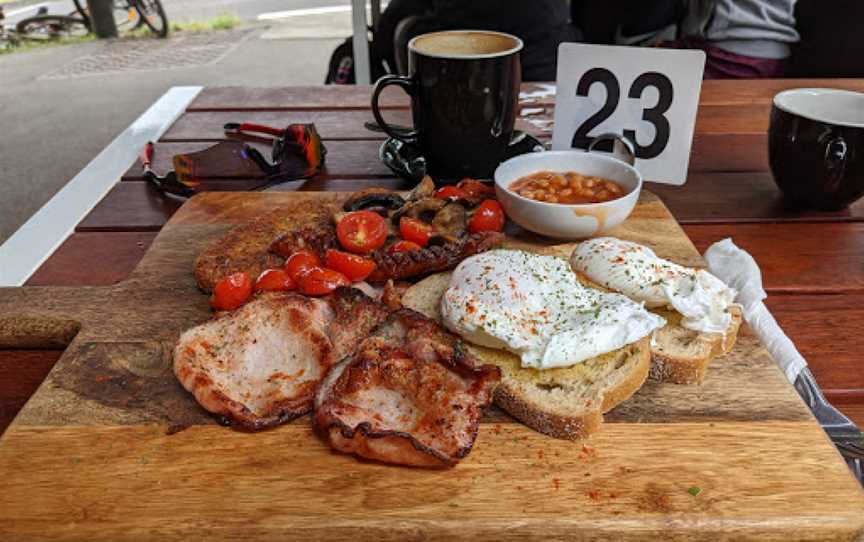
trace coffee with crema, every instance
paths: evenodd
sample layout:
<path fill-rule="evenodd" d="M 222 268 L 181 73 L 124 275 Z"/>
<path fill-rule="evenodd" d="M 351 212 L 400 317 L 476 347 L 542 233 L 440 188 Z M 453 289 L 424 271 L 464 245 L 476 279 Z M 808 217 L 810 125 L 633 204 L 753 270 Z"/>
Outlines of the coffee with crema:
<path fill-rule="evenodd" d="M 438 181 L 448 182 L 466 177 L 489 178 L 506 153 L 513 133 L 521 75 L 519 52 L 522 46 L 522 41 L 511 35 L 486 31 L 466 30 L 440 32 L 418 36 L 409 43 L 409 76 L 388 75 L 378 80 L 372 95 L 372 109 L 377 122 L 390 136 L 418 147 L 425 160 L 426 171 Z M 410 95 L 414 129 L 409 133 L 394 130 L 385 123 L 378 105 L 378 96 L 386 85 L 399 85 Z"/>
<path fill-rule="evenodd" d="M 511 36 L 481 32 L 442 32 L 420 36 L 411 43 L 413 50 L 422 54 L 442 57 L 459 58 L 457 57 L 503 54 L 519 49 L 521 46 L 519 41 Z"/>

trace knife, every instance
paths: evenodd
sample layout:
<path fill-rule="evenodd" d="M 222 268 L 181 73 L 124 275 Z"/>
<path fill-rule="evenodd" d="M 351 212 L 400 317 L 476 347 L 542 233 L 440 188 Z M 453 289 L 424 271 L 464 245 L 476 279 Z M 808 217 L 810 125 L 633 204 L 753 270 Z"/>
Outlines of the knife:
<path fill-rule="evenodd" d="M 705 259 L 711 272 L 737 291 L 736 301 L 741 304 L 745 320 L 775 360 L 847 463 L 854 476 L 864 487 L 864 436 L 857 425 L 831 405 L 826 399 L 807 366 L 807 362 L 781 328 L 763 302 L 767 295 L 762 286 L 761 271 L 751 255 L 737 246 L 728 238 L 711 245 L 705 253 Z"/>

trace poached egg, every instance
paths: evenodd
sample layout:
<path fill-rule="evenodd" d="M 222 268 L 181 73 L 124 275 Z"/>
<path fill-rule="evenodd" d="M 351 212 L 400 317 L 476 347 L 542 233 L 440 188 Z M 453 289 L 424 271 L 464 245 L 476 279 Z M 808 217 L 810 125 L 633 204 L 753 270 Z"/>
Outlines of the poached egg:
<path fill-rule="evenodd" d="M 683 317 L 681 323 L 683 327 L 701 332 L 724 333 L 733 320 L 728 310 L 733 304 L 736 292 L 721 280 L 707 271 L 688 268 L 659 257 L 650 248 L 631 242 L 609 237 L 600 237 L 581 242 L 571 255 L 570 263 L 573 270 L 583 274 L 596 283 L 621 293 L 650 307 L 668 306 L 679 312 Z"/>
<path fill-rule="evenodd" d="M 641 305 L 622 295 L 605 292 L 582 285 L 564 259 L 513 250 L 492 250 L 468 258 L 459 264 L 453 273 L 450 284 L 441 301 L 441 312 L 444 325 L 470 342 L 483 346 L 507 350 L 519 356 L 523 367 L 543 369 L 569 366 L 623 347 L 651 334 L 655 330 L 666 324 L 663 318 L 648 311 Z"/>

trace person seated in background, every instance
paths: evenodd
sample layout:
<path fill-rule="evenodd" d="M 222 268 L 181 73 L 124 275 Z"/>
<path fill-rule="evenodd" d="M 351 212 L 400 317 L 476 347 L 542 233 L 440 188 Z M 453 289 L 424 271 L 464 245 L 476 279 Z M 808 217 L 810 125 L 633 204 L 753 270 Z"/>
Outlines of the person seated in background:
<path fill-rule="evenodd" d="M 476 29 L 502 31 L 518 36 L 525 42 L 522 53 L 523 81 L 555 81 L 558 45 L 563 41 L 700 49 L 707 53 L 704 78 L 770 78 L 784 76 L 791 45 L 799 41 L 794 12 L 796 0 L 654 0 L 638 2 L 634 0 L 571 0 L 569 8 L 566 0 L 392 0 L 382 14 L 374 33 L 374 53 L 387 64 L 390 72 L 407 73 L 406 46 L 412 37 L 429 32 L 454 29 Z"/>
<path fill-rule="evenodd" d="M 783 77 L 791 45 L 799 41 L 794 14 L 795 0 L 655 0 L 637 3 L 632 0 L 571 0 L 571 15 L 575 24 L 584 29 L 586 42 L 622 45 L 658 46 L 704 50 L 707 54 L 704 78 L 766 78 Z"/>
<path fill-rule="evenodd" d="M 796 0 L 688 0 L 686 12 L 680 24 L 679 34 L 683 37 L 672 45 L 679 47 L 702 49 L 707 55 L 704 78 L 775 78 L 784 76 L 791 45 L 798 42 L 800 38 L 795 26 L 794 6 Z"/>
<path fill-rule="evenodd" d="M 458 29 L 473 29 L 506 32 L 522 39 L 524 46 L 521 56 L 524 81 L 548 81 L 556 79 L 557 51 L 561 42 L 581 41 L 581 32 L 569 22 L 568 4 L 566 0 L 391 0 L 382 14 L 374 31 L 374 48 L 379 58 L 386 62 L 391 72 L 407 72 L 405 49 L 409 40 L 415 36 L 429 32 Z"/>

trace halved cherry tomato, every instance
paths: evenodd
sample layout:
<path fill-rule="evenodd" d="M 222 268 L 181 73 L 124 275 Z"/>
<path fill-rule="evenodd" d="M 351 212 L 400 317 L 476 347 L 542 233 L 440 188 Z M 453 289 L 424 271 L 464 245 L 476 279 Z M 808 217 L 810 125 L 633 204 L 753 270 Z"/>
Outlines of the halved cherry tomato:
<path fill-rule="evenodd" d="M 366 210 L 362 210 L 349 213 L 342 218 L 337 225 L 337 237 L 343 248 L 351 252 L 362 254 L 366 254 L 383 246 L 387 237 L 387 226 L 383 217 L 374 212 Z"/>
<path fill-rule="evenodd" d="M 495 200 L 487 199 L 480 204 L 469 221 L 468 226 L 470 233 L 476 233 L 486 231 L 502 231 L 505 219 L 504 212 L 500 204 Z"/>
<path fill-rule="evenodd" d="M 254 291 L 290 291 L 296 289 L 296 283 L 285 269 L 267 269 L 259 275 L 254 287 Z"/>
<path fill-rule="evenodd" d="M 434 192 L 433 197 L 440 199 L 465 199 L 469 197 L 469 194 L 465 191 L 455 186 L 444 186 Z"/>
<path fill-rule="evenodd" d="M 338 287 L 350 285 L 350 282 L 345 275 L 337 271 L 319 267 L 308 270 L 300 279 L 299 288 L 303 294 L 316 296 L 330 293 Z"/>
<path fill-rule="evenodd" d="M 413 242 L 423 247 L 427 245 L 430 238 L 434 236 L 435 232 L 435 228 L 431 225 L 426 223 L 421 220 L 408 217 L 402 217 L 399 224 L 401 237 L 405 240 Z"/>
<path fill-rule="evenodd" d="M 415 242 L 405 240 L 401 240 L 388 247 L 387 252 L 391 254 L 402 252 L 406 252 L 411 251 L 420 250 L 423 248 Z"/>
<path fill-rule="evenodd" d="M 340 272 L 352 281 L 362 281 L 367 277 L 376 269 L 376 263 L 372 260 L 358 255 L 332 249 L 327 251 L 325 259 L 325 264 L 327 268 Z"/>
<path fill-rule="evenodd" d="M 465 178 L 456 185 L 456 187 L 469 195 L 476 198 L 493 196 L 495 193 L 494 187 L 477 180 L 469 178 Z"/>
<path fill-rule="evenodd" d="M 309 250 L 299 250 L 291 255 L 286 261 L 284 268 L 288 274 L 295 282 L 299 282 L 301 276 L 310 269 L 321 266 L 321 262 L 319 256 L 315 253 Z"/>
<path fill-rule="evenodd" d="M 249 275 L 245 272 L 239 272 L 228 276 L 217 283 L 213 290 L 213 294 L 210 300 L 211 307 L 217 310 L 233 310 L 243 305 L 251 296 L 253 287 Z"/>

